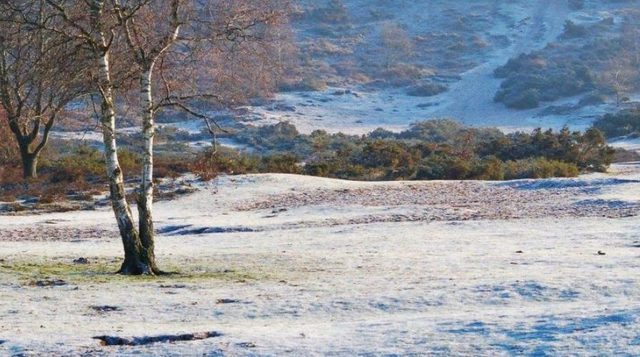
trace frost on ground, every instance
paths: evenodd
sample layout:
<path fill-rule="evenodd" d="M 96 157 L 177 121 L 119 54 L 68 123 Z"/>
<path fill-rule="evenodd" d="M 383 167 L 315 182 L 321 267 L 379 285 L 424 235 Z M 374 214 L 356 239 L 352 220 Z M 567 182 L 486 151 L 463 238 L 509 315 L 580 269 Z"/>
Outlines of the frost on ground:
<path fill-rule="evenodd" d="M 457 182 L 363 183 L 284 175 L 257 175 L 220 178 L 188 196 L 158 204 L 158 257 L 164 268 L 180 274 L 156 278 L 124 278 L 111 275 L 119 263 L 121 248 L 108 210 L 0 217 L 0 355 L 124 355 L 128 354 L 191 355 L 250 355 L 461 354 L 472 355 L 567 354 L 590 355 L 598 351 L 605 354 L 640 355 L 640 278 L 635 272 L 640 268 L 640 166 L 615 166 L 612 174 L 597 174 L 571 179 L 493 183 Z M 128 341 L 145 341 L 144 337 L 180 336 L 209 332 L 211 338 L 134 346 L 101 346 L 95 336 L 112 336 Z"/>
<path fill-rule="evenodd" d="M 538 127 L 560 128 L 565 125 L 581 130 L 589 126 L 594 117 L 594 107 L 583 113 L 573 113 L 565 115 L 539 116 L 540 110 L 517 111 L 509 109 L 498 103 L 494 103 L 493 98 L 500 86 L 501 80 L 494 77 L 493 71 L 513 57 L 539 49 L 554 41 L 562 32 L 563 26 L 570 14 L 567 3 L 562 1 L 542 0 L 535 2 L 512 2 L 493 5 L 497 14 L 490 20 L 493 25 L 484 35 L 507 38 L 509 45 L 505 48 L 497 47 L 484 56 L 474 59 L 479 63 L 471 69 L 461 74 L 460 80 L 452 84 L 450 90 L 439 95 L 427 98 L 409 96 L 402 90 L 348 90 L 333 88 L 320 92 L 286 93 L 278 95 L 276 105 L 253 108 L 259 123 L 269 124 L 280 121 L 291 121 L 301 132 L 308 133 L 316 129 L 357 134 L 367 133 L 379 127 L 400 132 L 416 121 L 443 117 L 456 119 L 473 126 L 494 126 L 507 131 L 528 130 Z M 408 16 L 415 16 L 415 9 L 408 7 Z M 418 28 L 428 26 L 429 21 L 425 20 Z M 452 6 L 450 1 L 436 6 Z M 426 14 L 438 14 L 441 10 Z M 567 103 L 554 103 L 559 105 Z"/>
<path fill-rule="evenodd" d="M 603 18 L 615 12 L 616 4 L 591 4 L 587 10 L 571 11 L 567 1 L 548 0 L 530 1 L 521 0 L 505 2 L 489 0 L 475 1 L 471 8 L 462 1 L 431 0 L 427 1 L 405 1 L 391 11 L 391 19 L 372 21 L 372 15 L 389 5 L 382 2 L 374 4 L 370 1 L 348 0 L 349 8 L 354 14 L 357 42 L 372 40 L 368 36 L 376 33 L 388 21 L 400 21 L 412 36 L 425 35 L 456 30 L 447 27 L 441 22 L 453 13 L 472 13 L 471 17 L 482 19 L 483 24 L 476 34 L 481 37 L 505 40 L 504 44 L 492 46 L 460 60 L 470 66 L 463 72 L 446 75 L 443 80 L 450 87 L 448 91 L 431 97 L 408 96 L 406 88 L 394 88 L 358 85 L 342 80 L 329 81 L 328 89 L 309 92 L 296 91 L 279 93 L 267 104 L 242 108 L 236 112 L 212 112 L 211 115 L 231 116 L 246 124 L 267 125 L 285 121 L 291 122 L 304 134 L 320 129 L 333 133 L 366 134 L 380 127 L 394 131 L 406 130 L 412 123 L 437 118 L 452 118 L 470 126 L 485 127 L 496 127 L 508 132 L 521 130 L 528 131 L 538 127 L 559 129 L 566 125 L 573 130 L 585 130 L 599 116 L 620 110 L 614 103 L 590 106 L 579 106 L 581 95 L 546 103 L 547 107 L 527 110 L 510 109 L 493 100 L 503 80 L 494 76 L 494 70 L 520 54 L 535 51 L 552 44 L 563 31 L 566 20 L 581 23 Z M 175 122 L 160 124 L 159 127 L 180 129 L 191 134 L 200 134 L 206 125 L 202 120 L 179 120 Z M 69 131 L 52 133 L 54 137 L 99 142 L 101 137 L 94 127 L 80 132 Z M 232 148 L 247 149 L 230 140 L 219 143 Z M 196 148 L 209 146 L 210 141 L 198 141 L 190 144 Z M 437 58 L 447 51 L 442 50 L 430 55 L 424 55 L 426 60 Z M 328 1 L 304 1 L 309 5 L 319 5 Z M 371 60 L 377 51 L 364 53 L 364 57 Z M 307 39 L 322 40 L 321 36 L 307 34 Z M 550 110 L 554 108 L 573 108 L 567 112 Z M 123 132 L 133 134 L 138 128 L 126 128 Z M 639 98 L 636 93 L 630 99 L 637 102 Z M 433 64 L 435 71 L 439 72 L 437 64 Z M 309 31 L 303 27 L 300 32 Z"/>

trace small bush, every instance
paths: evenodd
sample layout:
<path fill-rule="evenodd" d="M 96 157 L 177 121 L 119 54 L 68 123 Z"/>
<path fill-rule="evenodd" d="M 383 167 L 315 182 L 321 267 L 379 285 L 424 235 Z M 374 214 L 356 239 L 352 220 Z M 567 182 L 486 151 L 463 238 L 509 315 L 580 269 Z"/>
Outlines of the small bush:
<path fill-rule="evenodd" d="M 615 163 L 626 162 L 635 162 L 640 161 L 640 156 L 639 152 L 622 149 L 616 149 L 614 155 L 613 162 Z"/>
<path fill-rule="evenodd" d="M 501 101 L 508 107 L 516 109 L 530 109 L 537 108 L 540 103 L 540 94 L 538 90 L 534 89 L 528 89 L 523 92 L 519 93 L 515 93 L 511 94 L 506 92 L 500 92 L 496 95 L 497 101 Z"/>
<path fill-rule="evenodd" d="M 582 107 L 589 106 L 605 104 L 606 102 L 606 96 L 596 93 L 591 93 L 582 98 L 581 99 L 578 104 L 578 106 Z"/>
<path fill-rule="evenodd" d="M 85 178 L 94 178 L 105 174 L 105 168 L 104 157 L 102 153 L 96 149 L 86 146 L 82 146 L 75 149 L 72 153 L 62 157 L 52 162 L 51 166 L 42 169 L 50 173 L 52 183 L 69 183 L 85 181 Z"/>
<path fill-rule="evenodd" d="M 473 175 L 477 178 L 481 180 L 497 181 L 504 180 L 505 176 L 505 164 L 501 160 L 494 156 L 490 156 L 485 158 L 481 160 L 476 170 L 478 171 Z"/>
<path fill-rule="evenodd" d="M 221 148 L 215 152 L 210 149 L 202 153 L 194 160 L 190 164 L 190 171 L 197 175 L 201 179 L 207 181 L 213 179 L 222 173 L 235 174 L 243 174 L 257 171 L 259 160 L 257 157 L 240 153 L 234 150 L 225 148 Z"/>
<path fill-rule="evenodd" d="M 421 162 L 416 174 L 415 178 L 419 180 L 452 180 L 465 179 L 469 178 L 472 168 L 471 162 L 455 156 L 444 154 L 432 154 L 426 158 Z"/>
<path fill-rule="evenodd" d="M 579 174 L 579 170 L 575 164 L 566 163 L 554 160 L 550 160 L 543 158 L 537 158 L 535 159 L 529 159 L 513 161 L 509 161 L 505 163 L 505 173 L 504 178 L 509 180 L 514 179 L 518 179 L 533 178 L 538 179 L 554 177 L 574 177 Z"/>
<path fill-rule="evenodd" d="M 336 170 L 327 162 L 321 162 L 319 163 L 312 163 L 304 165 L 304 174 L 312 176 L 325 177 L 329 176 L 329 175 Z"/>
<path fill-rule="evenodd" d="M 189 158 L 178 155 L 174 155 L 166 156 L 158 156 L 154 162 L 154 177 L 159 178 L 176 178 L 185 173 L 189 172 L 190 168 Z"/>
<path fill-rule="evenodd" d="M 555 60 L 547 61 L 537 54 L 527 55 L 523 54 L 516 58 L 510 60 L 503 66 L 495 70 L 494 75 L 499 78 L 505 78 L 494 98 L 495 102 L 501 102 L 510 108 L 519 109 L 529 109 L 538 107 L 541 102 L 551 101 L 566 97 L 577 95 L 595 89 L 595 79 L 589 68 L 577 61 Z"/>
<path fill-rule="evenodd" d="M 134 174 L 142 170 L 142 160 L 141 155 L 128 150 L 119 150 L 118 155 L 119 161 L 121 168 L 125 174 Z"/>
<path fill-rule="evenodd" d="M 62 197 L 51 194 L 47 194 L 40 197 L 38 201 L 39 204 L 52 204 L 60 201 Z"/>
<path fill-rule="evenodd" d="M 319 78 L 313 77 L 306 77 L 301 80 L 296 82 L 285 84 L 280 87 L 280 91 L 281 90 L 285 92 L 298 91 L 306 91 L 310 92 L 319 91 L 325 91 L 328 87 L 327 82 Z"/>
<path fill-rule="evenodd" d="M 419 85 L 410 88 L 406 93 L 411 96 L 426 97 L 434 96 L 442 93 L 447 91 L 448 87 L 444 85 L 435 83 L 427 83 Z"/>
<path fill-rule="evenodd" d="M 263 157 L 260 164 L 258 168 L 260 172 L 281 173 L 298 174 L 303 172 L 301 165 L 299 164 L 299 160 L 296 156 L 289 154 L 282 155 L 274 155 Z"/>
<path fill-rule="evenodd" d="M 593 126 L 603 132 L 605 136 L 610 138 L 623 136 L 640 134 L 640 109 L 630 109 L 628 110 L 624 110 L 614 114 L 607 114 L 599 118 L 594 122 Z"/>
<path fill-rule="evenodd" d="M 393 63 L 382 70 L 376 77 L 384 81 L 388 84 L 394 86 L 403 86 L 416 85 L 423 78 L 435 74 L 432 70 L 411 64 L 403 63 Z"/>

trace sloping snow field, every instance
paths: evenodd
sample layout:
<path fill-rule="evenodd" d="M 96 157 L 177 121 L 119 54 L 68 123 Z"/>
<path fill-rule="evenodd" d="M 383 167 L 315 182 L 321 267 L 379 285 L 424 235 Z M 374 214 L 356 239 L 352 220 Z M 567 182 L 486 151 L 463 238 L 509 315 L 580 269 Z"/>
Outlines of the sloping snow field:
<path fill-rule="evenodd" d="M 497 127 L 508 132 L 521 130 L 528 131 L 539 127 L 558 129 L 567 126 L 574 130 L 583 130 L 589 127 L 595 118 L 608 112 L 616 112 L 617 108 L 610 104 L 583 107 L 564 114 L 545 114 L 544 108 L 525 110 L 514 110 L 492 100 L 503 80 L 493 76 L 494 70 L 520 54 L 541 49 L 556 40 L 561 33 L 566 20 L 578 21 L 608 14 L 606 5 L 582 11 L 570 11 L 567 1 L 542 0 L 530 1 L 495 2 L 496 13 L 501 15 L 491 19 L 493 26 L 485 35 L 508 38 L 509 46 L 492 49 L 486 56 L 476 58 L 477 66 L 460 75 L 460 80 L 452 83 L 449 91 L 432 97 L 411 97 L 402 90 L 377 90 L 333 88 L 317 92 L 294 92 L 277 94 L 276 105 L 250 108 L 256 115 L 258 124 L 271 124 L 282 121 L 289 121 L 305 134 L 317 129 L 355 134 L 364 134 L 381 127 L 389 130 L 402 131 L 415 122 L 437 118 L 452 118 L 470 126 Z M 549 106 L 575 106 L 581 98 L 568 98 L 545 104 Z M 407 16 L 412 16 L 415 9 L 409 6 Z M 429 27 L 428 20 L 424 20 L 423 27 Z"/>
<path fill-rule="evenodd" d="M 629 355 L 640 355 L 640 220 L 640 166 L 630 164 L 614 166 L 611 174 L 588 175 L 577 179 L 530 180 L 501 183 L 477 182 L 414 182 L 364 183 L 285 175 L 259 175 L 224 177 L 202 186 L 191 195 L 157 205 L 158 257 L 163 268 L 183 273 L 154 279 L 116 277 L 107 273 L 115 270 L 122 252 L 110 210 L 34 215 L 0 216 L 0 355 L 346 355 Z M 93 335 L 147 336 L 216 330 L 223 336 L 200 341 L 156 344 L 134 347 L 101 347 Z M 41 286 L 57 279 L 64 279 L 65 286 Z M 84 257 L 90 264 L 74 266 L 73 259 Z M 117 311 L 102 311 L 91 306 L 115 306 Z M 72 267 L 74 272 L 56 271 L 51 267 Z"/>

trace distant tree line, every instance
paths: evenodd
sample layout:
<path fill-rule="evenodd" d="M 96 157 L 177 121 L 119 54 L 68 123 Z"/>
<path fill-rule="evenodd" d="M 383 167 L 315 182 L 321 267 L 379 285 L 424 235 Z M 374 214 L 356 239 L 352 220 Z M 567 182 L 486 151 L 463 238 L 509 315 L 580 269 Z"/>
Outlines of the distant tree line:
<path fill-rule="evenodd" d="M 606 144 L 604 136 L 599 129 L 590 129 L 583 133 L 570 131 L 566 127 L 558 131 L 537 129 L 530 132 L 504 133 L 496 129 L 482 129 L 466 127 L 452 120 L 437 120 L 417 123 L 407 130 L 399 133 L 378 129 L 366 135 L 332 134 L 319 130 L 309 134 L 300 134 L 294 126 L 286 122 L 264 127 L 247 126 L 225 134 L 248 149 L 242 150 L 220 147 L 204 150 L 190 149 L 186 142 L 205 139 L 207 134 L 196 135 L 176 130 L 161 130 L 156 134 L 164 142 L 156 156 L 154 167 L 154 178 L 177 177 L 186 173 L 193 173 L 207 180 L 222 174 L 271 173 L 291 173 L 356 180 L 499 180 L 558 177 L 573 177 L 582 172 L 605 171 L 616 155 L 627 154 L 615 151 Z M 96 149 L 82 144 L 57 142 L 52 149 L 45 151 L 42 163 L 41 186 L 32 184 L 32 193 L 62 199 L 106 182 L 101 172 L 104 166 L 104 156 Z M 139 148 L 140 138 L 124 137 L 120 139 L 125 145 L 118 150 L 122 171 L 129 175 L 140 171 L 144 163 Z M 15 157 L 3 175 L 1 171 L 0 199 L 19 193 L 23 187 Z M 0 142 L 0 155 L 4 148 Z"/>

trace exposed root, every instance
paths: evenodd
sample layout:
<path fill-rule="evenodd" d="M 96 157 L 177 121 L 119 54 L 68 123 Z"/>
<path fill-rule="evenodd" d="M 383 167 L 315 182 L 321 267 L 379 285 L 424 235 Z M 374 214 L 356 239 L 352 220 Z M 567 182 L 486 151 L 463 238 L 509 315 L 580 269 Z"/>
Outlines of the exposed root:
<path fill-rule="evenodd" d="M 189 341 L 202 340 L 220 336 L 223 334 L 213 331 L 209 332 L 205 332 L 186 334 L 137 337 L 125 338 L 114 336 L 96 336 L 92 338 L 94 339 L 100 340 L 101 345 L 106 346 L 138 346 L 156 343 L 167 343 L 185 341 Z"/>
<path fill-rule="evenodd" d="M 142 275 L 151 276 L 165 276 L 178 275 L 178 272 L 166 271 L 161 270 L 157 268 L 151 269 L 143 269 L 135 268 L 137 269 L 132 269 L 123 265 L 119 270 L 114 273 L 118 275 L 133 276 L 144 276 Z"/>

